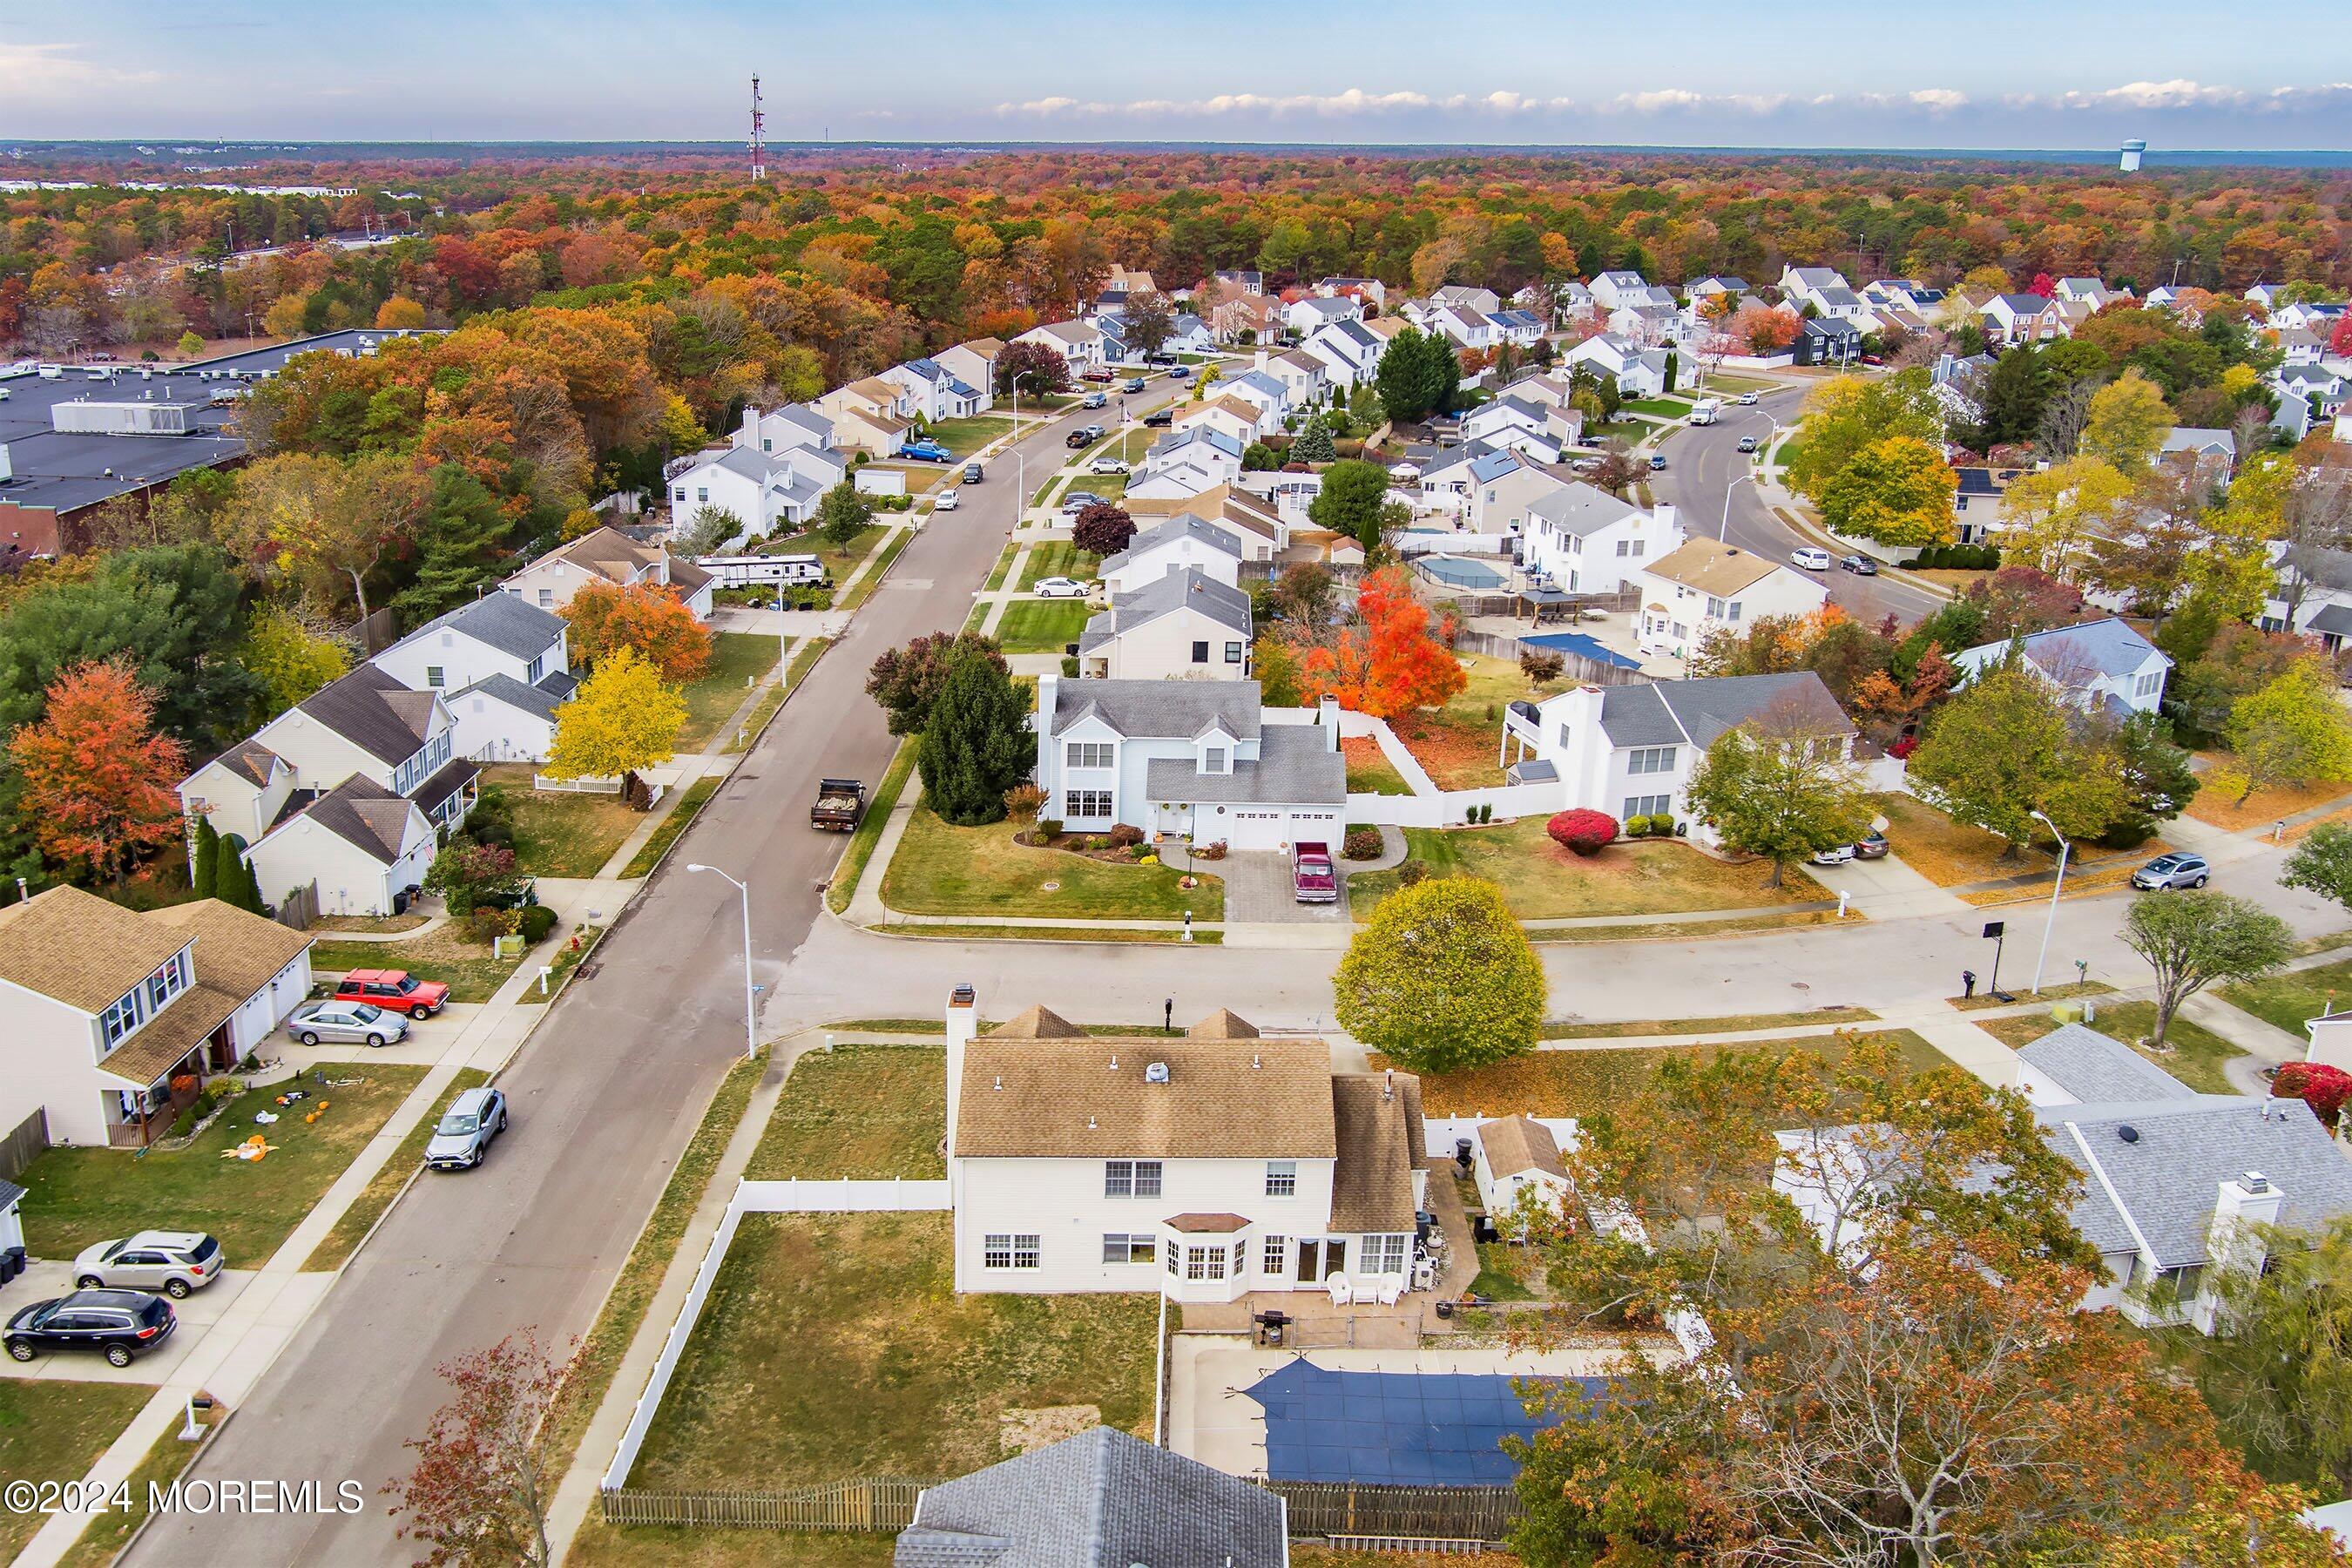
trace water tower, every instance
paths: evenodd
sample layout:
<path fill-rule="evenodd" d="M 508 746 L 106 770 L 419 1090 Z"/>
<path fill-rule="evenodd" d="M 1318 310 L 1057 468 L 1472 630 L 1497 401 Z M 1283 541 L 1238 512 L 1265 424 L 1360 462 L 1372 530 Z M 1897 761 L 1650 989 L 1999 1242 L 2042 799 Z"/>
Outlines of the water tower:
<path fill-rule="evenodd" d="M 2120 170 L 2125 173 L 2134 173 L 2139 171 L 2147 144 L 2145 140 L 2132 139 L 2125 142 L 2121 147 Z"/>

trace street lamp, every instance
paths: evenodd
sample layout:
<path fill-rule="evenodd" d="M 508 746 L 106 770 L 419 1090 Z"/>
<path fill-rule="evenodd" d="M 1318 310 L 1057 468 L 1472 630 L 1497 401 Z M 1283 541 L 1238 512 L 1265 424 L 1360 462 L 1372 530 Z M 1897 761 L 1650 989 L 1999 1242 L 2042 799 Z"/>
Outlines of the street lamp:
<path fill-rule="evenodd" d="M 2032 817 L 2042 822 L 2060 842 L 2062 848 L 2061 856 L 2043 937 L 2038 955 L 2032 991 L 2038 995 L 2065 872 L 2071 851 L 2071 842 L 2044 813 L 2037 809 L 2029 813 Z"/>
<path fill-rule="evenodd" d="M 1752 469 L 1731 482 L 1727 488 L 1725 494 L 1723 512 L 1718 531 L 1718 541 L 1727 542 L 1727 524 L 1732 493 L 1740 484 L 1758 482 L 1758 475 Z"/>
<path fill-rule="evenodd" d="M 746 1017 L 747 1059 L 757 1055 L 755 991 L 752 976 L 748 886 L 718 868 L 698 863 L 689 863 L 686 868 L 690 872 L 709 872 L 719 876 L 737 889 L 740 898 L 742 916 Z"/>

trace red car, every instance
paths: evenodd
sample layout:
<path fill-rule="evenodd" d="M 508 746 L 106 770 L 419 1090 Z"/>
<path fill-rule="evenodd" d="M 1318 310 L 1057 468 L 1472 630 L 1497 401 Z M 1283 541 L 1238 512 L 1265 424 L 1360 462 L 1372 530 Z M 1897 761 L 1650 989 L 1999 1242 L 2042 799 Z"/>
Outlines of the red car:
<path fill-rule="evenodd" d="M 428 1018 L 446 1005 L 450 988 L 446 984 L 421 980 L 403 970 L 352 970 L 339 984 L 333 996 L 338 1001 L 362 1002 L 418 1020 Z"/>
<path fill-rule="evenodd" d="M 1107 369 L 1097 368 L 1083 372 L 1080 378 L 1083 382 L 1097 384 L 1108 384 L 1115 380 L 1113 373 Z"/>

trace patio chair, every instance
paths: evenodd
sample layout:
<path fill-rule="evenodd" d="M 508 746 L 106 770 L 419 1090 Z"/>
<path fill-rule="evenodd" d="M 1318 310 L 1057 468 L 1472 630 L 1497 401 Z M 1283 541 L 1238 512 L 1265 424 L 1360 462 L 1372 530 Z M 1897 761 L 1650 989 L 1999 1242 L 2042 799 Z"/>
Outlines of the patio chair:
<path fill-rule="evenodd" d="M 1389 1274 L 1380 1277 L 1378 1287 L 1378 1301 L 1384 1306 L 1392 1306 L 1397 1304 L 1404 1291 L 1404 1278 L 1399 1274 Z"/>
<path fill-rule="evenodd" d="M 1353 1295 L 1349 1279 L 1343 1274 L 1333 1274 L 1328 1278 L 1327 1283 L 1331 1301 L 1334 1306 L 1347 1306 L 1352 1304 Z"/>

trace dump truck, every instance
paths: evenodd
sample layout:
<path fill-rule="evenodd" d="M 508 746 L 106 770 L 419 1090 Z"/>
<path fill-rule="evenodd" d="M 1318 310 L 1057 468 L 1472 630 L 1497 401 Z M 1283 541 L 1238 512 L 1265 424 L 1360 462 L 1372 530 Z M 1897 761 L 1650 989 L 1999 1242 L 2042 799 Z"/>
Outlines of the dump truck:
<path fill-rule="evenodd" d="M 825 778 L 821 780 L 818 797 L 811 811 L 811 820 L 814 826 L 823 830 L 846 832 L 854 830 L 861 820 L 866 803 L 866 791 L 862 780 Z"/>
<path fill-rule="evenodd" d="M 1296 902 L 1335 902 L 1339 895 L 1339 885 L 1334 864 L 1327 843 L 1315 841 L 1295 842 L 1292 848 L 1294 891 Z"/>

